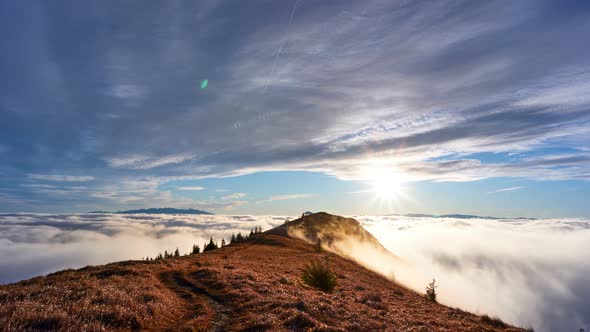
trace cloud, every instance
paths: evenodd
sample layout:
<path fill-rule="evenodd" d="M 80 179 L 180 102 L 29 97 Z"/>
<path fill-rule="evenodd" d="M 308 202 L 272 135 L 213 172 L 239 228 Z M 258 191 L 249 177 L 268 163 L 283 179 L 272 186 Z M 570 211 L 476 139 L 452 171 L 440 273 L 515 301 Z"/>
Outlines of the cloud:
<path fill-rule="evenodd" d="M 497 193 L 501 192 L 510 191 L 518 190 L 524 188 L 521 186 L 514 186 L 516 187 L 511 187 L 499 189 L 491 192 L 489 193 Z"/>
<path fill-rule="evenodd" d="M 245 193 L 232 193 L 234 194 L 227 195 L 222 197 L 222 200 L 226 200 L 239 199 L 244 197 L 247 196 Z"/>
<path fill-rule="evenodd" d="M 196 158 L 194 155 L 186 154 L 178 154 L 176 155 L 171 155 L 159 157 L 155 157 L 144 155 L 134 155 L 122 157 L 114 157 L 107 159 L 109 166 L 116 168 L 123 168 L 139 170 L 148 169 L 170 164 L 176 164 Z"/>
<path fill-rule="evenodd" d="M 141 98 L 144 94 L 143 90 L 139 86 L 135 85 L 127 84 L 117 85 L 112 87 L 112 88 L 108 93 L 114 97 L 124 99 L 132 99 Z"/>
<path fill-rule="evenodd" d="M 590 115 L 590 48 L 585 43 L 590 25 L 582 3 L 557 8 L 550 2 L 522 1 L 508 5 L 499 0 L 475 4 L 443 0 L 432 6 L 420 3 L 338 1 L 294 4 L 258 2 L 236 7 L 224 1 L 169 4 L 154 9 L 132 3 L 116 9 L 99 3 L 92 7 L 105 19 L 92 20 L 92 30 L 72 18 L 88 13 L 84 6 L 15 6 L 2 17 L 0 29 L 19 32 L 12 40 L 0 41 L 4 53 L 0 64 L 6 73 L 0 79 L 15 88 L 1 99 L 0 140 L 6 151 L 2 155 L 2 171 L 9 169 L 13 179 L 27 180 L 26 174 L 47 173 L 70 174 L 83 168 L 103 186 L 115 187 L 119 181 L 149 177 L 223 177 L 263 171 L 317 171 L 350 181 L 369 177 L 361 172 L 375 162 L 395 169 L 413 181 L 471 181 L 497 177 L 524 177 L 539 180 L 589 180 L 590 162 L 563 157 L 563 153 L 588 154 Z M 554 160 L 544 163 L 506 157 L 515 153 L 544 154 Z M 60 51 L 75 44 L 78 37 L 88 41 L 88 48 L 67 54 Z M 480 152 L 501 155 L 493 164 L 481 159 Z M 129 13 L 141 13 L 134 25 L 124 21 Z M 34 195 L 15 181 L 23 196 Z M 206 77 L 209 88 L 200 90 L 199 82 Z M 45 43 L 46 35 L 58 36 L 54 43 Z M 272 12 L 278 15 L 262 16 L 260 12 Z M 13 82 L 14 76 L 29 84 Z M 28 124 L 15 129 L 14 123 Z"/>
<path fill-rule="evenodd" d="M 584 239 L 590 235 L 590 221 L 585 219 L 546 219 L 530 220 L 508 219 L 467 219 L 391 216 L 384 217 L 358 216 L 358 220 L 387 248 L 409 263 L 406 267 L 396 267 L 395 276 L 397 280 L 420 292 L 433 277 L 437 280 L 439 299 L 442 303 L 453 307 L 458 306 L 473 312 L 501 317 L 505 321 L 524 327 L 532 327 L 537 331 L 576 330 L 589 324 L 590 286 L 580 284 L 590 272 L 590 266 L 585 263 L 583 253 L 590 249 L 590 244 Z M 375 260 L 374 265 L 377 270 L 385 269 L 382 262 Z M 516 312 L 513 308 L 526 308 Z M 452 246 L 440 245 L 453 242 Z"/>
<path fill-rule="evenodd" d="M 258 203 L 267 202 L 279 201 L 297 199 L 313 197 L 313 194 L 290 194 L 288 195 L 278 195 L 269 197 L 267 200 L 263 200 L 258 202 Z"/>
<path fill-rule="evenodd" d="M 28 174 L 28 179 L 39 180 L 58 182 L 86 182 L 95 180 L 94 176 L 80 176 L 66 175 L 44 174 Z"/>
<path fill-rule="evenodd" d="M 183 187 L 177 187 L 178 190 L 189 191 L 198 191 L 206 189 L 206 187 L 196 186 L 187 186 Z"/>
<path fill-rule="evenodd" d="M 0 283 L 12 282 L 42 274 L 46 274 L 60 269 L 81 267 L 91 264 L 104 264 L 110 262 L 129 259 L 139 259 L 147 256 L 154 257 L 158 252 L 171 251 L 178 247 L 181 253 L 189 252 L 193 244 L 203 245 L 212 236 L 217 242 L 223 237 L 228 240 L 232 233 L 247 232 L 256 226 L 261 226 L 265 230 L 283 223 L 284 217 L 237 216 L 151 215 L 75 214 L 52 215 L 20 213 L 21 214 L 0 214 L 0 254 L 6 257 L 0 263 L 0 269 L 7 272 L 0 275 Z"/>

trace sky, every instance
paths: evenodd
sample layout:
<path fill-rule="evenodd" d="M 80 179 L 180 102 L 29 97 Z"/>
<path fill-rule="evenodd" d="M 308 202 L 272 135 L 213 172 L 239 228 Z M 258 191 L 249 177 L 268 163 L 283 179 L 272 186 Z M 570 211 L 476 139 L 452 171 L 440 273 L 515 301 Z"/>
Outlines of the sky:
<path fill-rule="evenodd" d="M 0 1 L 0 212 L 80 212 L 166 206 L 201 209 L 220 214 L 298 214 L 306 210 L 351 214 L 425 213 L 465 213 L 483 215 L 541 217 L 590 217 L 590 137 L 590 3 L 586 1 L 341 1 L 208 1 Z"/>

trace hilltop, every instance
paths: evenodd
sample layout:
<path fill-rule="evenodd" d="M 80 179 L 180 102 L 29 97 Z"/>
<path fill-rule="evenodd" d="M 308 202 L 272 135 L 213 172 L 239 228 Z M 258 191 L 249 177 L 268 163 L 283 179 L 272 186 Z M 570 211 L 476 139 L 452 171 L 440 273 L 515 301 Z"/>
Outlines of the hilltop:
<path fill-rule="evenodd" d="M 69 331 L 125 330 L 216 331 L 464 331 L 523 331 L 485 316 L 479 316 L 427 300 L 424 296 L 367 269 L 352 260 L 326 250 L 338 250 L 338 243 L 362 242 L 378 251 L 385 250 L 377 240 L 353 219 L 318 212 L 253 236 L 244 241 L 203 253 L 151 261 L 129 261 L 60 272 L 0 287 L 0 331 L 64 330 Z M 338 282 L 336 289 L 328 293 L 312 288 L 301 282 L 302 270 L 310 261 L 327 261 Z"/>
<path fill-rule="evenodd" d="M 120 211 L 115 212 L 101 211 L 92 211 L 89 213 L 104 213 L 125 214 L 180 214 L 203 215 L 212 215 L 214 214 L 206 211 L 189 208 L 189 209 L 165 208 L 148 208 L 146 209 L 140 209 Z"/>

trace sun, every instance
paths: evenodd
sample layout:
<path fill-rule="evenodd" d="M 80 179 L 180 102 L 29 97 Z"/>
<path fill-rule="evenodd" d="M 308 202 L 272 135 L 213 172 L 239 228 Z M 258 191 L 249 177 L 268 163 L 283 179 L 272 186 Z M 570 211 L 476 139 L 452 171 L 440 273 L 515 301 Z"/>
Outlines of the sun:
<path fill-rule="evenodd" d="M 391 172 L 383 172 L 380 174 L 376 174 L 374 178 L 370 182 L 371 189 L 369 190 L 372 192 L 380 199 L 385 200 L 391 200 L 399 198 L 404 192 L 403 181 L 398 174 Z"/>

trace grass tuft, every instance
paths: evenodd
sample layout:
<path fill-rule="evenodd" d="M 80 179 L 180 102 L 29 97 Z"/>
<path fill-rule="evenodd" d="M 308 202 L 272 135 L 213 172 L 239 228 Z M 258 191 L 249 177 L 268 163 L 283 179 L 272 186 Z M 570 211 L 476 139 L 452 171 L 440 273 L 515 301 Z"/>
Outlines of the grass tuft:
<path fill-rule="evenodd" d="M 302 280 L 305 284 L 325 292 L 332 292 L 337 285 L 337 278 L 330 268 L 327 259 L 324 263 L 317 261 L 313 261 L 308 264 L 302 269 L 303 273 Z"/>

